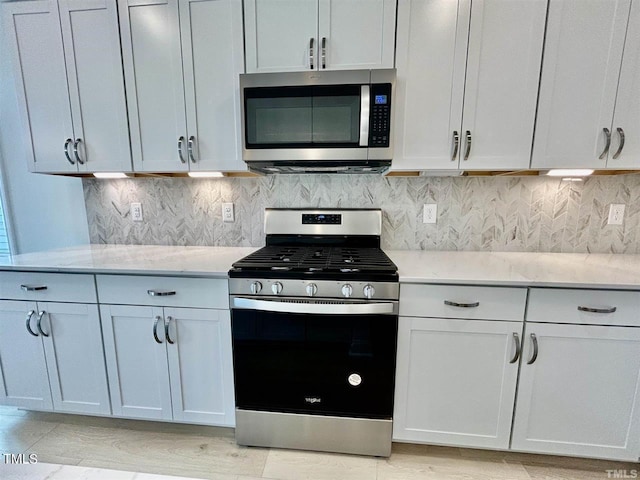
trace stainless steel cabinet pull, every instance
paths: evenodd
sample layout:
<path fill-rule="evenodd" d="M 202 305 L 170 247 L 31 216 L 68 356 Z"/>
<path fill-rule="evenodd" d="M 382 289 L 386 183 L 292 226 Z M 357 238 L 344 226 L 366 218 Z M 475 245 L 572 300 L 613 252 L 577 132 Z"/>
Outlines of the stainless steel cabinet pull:
<path fill-rule="evenodd" d="M 621 128 L 619 126 L 616 130 L 619 136 L 620 141 L 619 146 L 612 158 L 617 159 L 620 155 L 621 154 L 625 144 L 625 137 L 624 130 Z"/>
<path fill-rule="evenodd" d="M 190 159 L 192 163 L 196 163 L 196 160 L 194 156 L 194 148 L 195 136 L 190 136 L 188 140 L 188 149 L 189 159 Z"/>
<path fill-rule="evenodd" d="M 167 316 L 167 321 L 165 324 L 165 337 L 167 341 L 169 344 L 173 344 L 175 343 L 170 337 L 169 331 L 170 325 L 171 322 L 173 318 L 171 316 Z"/>
<path fill-rule="evenodd" d="M 37 322 L 37 328 L 41 335 L 45 337 L 49 337 L 49 334 L 45 333 L 42 328 L 42 321 L 43 317 L 46 313 L 46 311 L 40 311 L 38 315 Z"/>
<path fill-rule="evenodd" d="M 606 139 L 605 147 L 602 153 L 600 154 L 599 159 L 605 159 L 609 151 L 609 150 L 611 143 L 611 133 L 609 129 L 605 127 L 604 129 L 603 127 L 603 132 L 605 133 Z"/>
<path fill-rule="evenodd" d="M 458 131 L 454 131 L 453 134 L 453 153 L 451 159 L 451 161 L 455 161 L 458 155 L 460 139 Z"/>
<path fill-rule="evenodd" d="M 533 364 L 536 360 L 538 355 L 538 343 L 536 335 L 532 333 L 530 336 L 532 341 L 533 347 L 533 353 L 531 357 L 527 362 L 528 366 L 529 365 Z"/>
<path fill-rule="evenodd" d="M 73 146 L 73 150 L 74 156 L 77 162 L 82 165 L 86 162 L 79 157 L 78 147 L 81 142 L 82 144 L 82 139 L 78 138 L 79 139 L 76 139 Z"/>
<path fill-rule="evenodd" d="M 159 316 L 156 316 L 153 328 L 153 335 L 155 340 L 158 344 L 162 344 L 162 342 L 158 336 L 157 331 L 158 323 L 163 319 Z"/>
<path fill-rule="evenodd" d="M 468 129 L 466 132 L 466 147 L 465 154 L 463 160 L 466 161 L 468 160 L 470 154 L 472 142 L 471 132 Z"/>
<path fill-rule="evenodd" d="M 310 38 L 309 47 L 309 56 L 310 66 L 310 70 L 314 70 L 314 43 L 315 39 L 314 38 Z"/>
<path fill-rule="evenodd" d="M 479 306 L 480 302 L 463 303 L 446 300 L 444 300 L 444 304 L 448 306 L 460 307 L 467 308 L 474 308 Z"/>
<path fill-rule="evenodd" d="M 72 160 L 69 154 L 69 145 L 74 142 L 73 141 L 71 138 L 67 138 L 64 145 L 64 153 L 66 158 L 71 165 L 75 165 L 75 161 Z"/>
<path fill-rule="evenodd" d="M 322 69 L 326 69 L 326 37 L 323 37 L 322 40 L 321 47 L 322 65 Z"/>
<path fill-rule="evenodd" d="M 171 296 L 176 295 L 176 291 L 172 291 L 152 290 L 148 290 L 148 295 L 153 296 Z"/>
<path fill-rule="evenodd" d="M 515 345 L 516 350 L 514 356 L 510 361 L 509 363 L 511 364 L 516 363 L 518 359 L 520 356 L 521 350 L 519 336 L 517 332 L 513 332 L 513 337 Z"/>
<path fill-rule="evenodd" d="M 46 289 L 49 288 L 45 285 L 26 285 L 24 284 L 20 286 L 22 290 L 27 292 L 48 290 Z"/>
<path fill-rule="evenodd" d="M 184 136 L 180 136 L 178 140 L 177 148 L 178 150 L 178 155 L 180 162 L 184 164 L 187 162 L 186 161 L 183 156 L 183 148 L 182 148 L 185 138 Z"/>
<path fill-rule="evenodd" d="M 35 337 L 38 337 L 39 335 L 31 329 L 30 321 L 35 312 L 34 310 L 30 310 L 27 314 L 26 321 L 26 328 L 29 334 Z"/>
<path fill-rule="evenodd" d="M 579 311 L 592 313 L 607 314 L 613 313 L 617 311 L 617 307 L 603 308 L 597 308 L 581 306 L 576 307 Z"/>

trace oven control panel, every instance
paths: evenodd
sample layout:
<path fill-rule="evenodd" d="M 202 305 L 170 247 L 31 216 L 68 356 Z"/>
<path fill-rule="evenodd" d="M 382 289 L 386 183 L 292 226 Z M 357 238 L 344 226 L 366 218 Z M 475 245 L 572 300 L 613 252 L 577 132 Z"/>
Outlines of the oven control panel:
<path fill-rule="evenodd" d="M 302 214 L 302 225 L 342 225 L 342 214 Z"/>
<path fill-rule="evenodd" d="M 399 296 L 399 282 L 367 282 L 316 280 L 312 281 L 288 279 L 259 279 L 229 278 L 229 295 L 255 295 L 265 297 L 304 297 L 361 300 L 397 300 Z"/>

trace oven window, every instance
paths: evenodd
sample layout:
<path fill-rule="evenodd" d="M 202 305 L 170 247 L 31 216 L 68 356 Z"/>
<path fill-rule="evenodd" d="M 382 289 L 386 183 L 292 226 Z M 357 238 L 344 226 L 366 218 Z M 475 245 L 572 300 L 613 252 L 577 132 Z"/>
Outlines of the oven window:
<path fill-rule="evenodd" d="M 233 309 L 232 314 L 233 345 L 236 406 L 244 409 L 376 418 L 388 418 L 392 417 L 397 331 L 397 317 L 386 315 L 308 315 Z"/>
<path fill-rule="evenodd" d="M 260 88 L 246 89 L 245 94 L 246 148 L 296 148 L 317 146 L 326 147 L 351 147 L 359 145 L 360 123 L 360 87 L 352 85 L 340 86 L 289 87 L 273 88 Z"/>

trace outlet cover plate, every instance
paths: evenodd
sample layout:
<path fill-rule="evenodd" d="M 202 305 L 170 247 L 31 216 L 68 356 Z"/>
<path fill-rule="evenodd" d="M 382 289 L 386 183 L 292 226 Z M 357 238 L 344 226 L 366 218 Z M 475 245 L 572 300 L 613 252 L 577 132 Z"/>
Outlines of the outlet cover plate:
<path fill-rule="evenodd" d="M 622 225 L 624 220 L 625 204 L 611 204 L 610 207 L 608 219 L 608 225 Z"/>
<path fill-rule="evenodd" d="M 232 203 L 223 203 L 222 206 L 222 212 L 223 222 L 233 222 L 235 221 L 234 214 L 234 204 Z"/>
<path fill-rule="evenodd" d="M 141 203 L 135 202 L 130 204 L 130 209 L 131 217 L 132 221 L 137 222 L 142 222 L 143 220 L 143 216 L 142 207 Z"/>
<path fill-rule="evenodd" d="M 423 223 L 428 224 L 435 224 L 437 219 L 437 204 L 424 204 L 423 217 Z"/>

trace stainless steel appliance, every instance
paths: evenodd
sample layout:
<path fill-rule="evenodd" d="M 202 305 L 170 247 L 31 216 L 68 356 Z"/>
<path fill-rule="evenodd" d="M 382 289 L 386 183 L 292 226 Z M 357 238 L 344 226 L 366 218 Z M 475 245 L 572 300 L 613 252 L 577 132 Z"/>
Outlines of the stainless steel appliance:
<path fill-rule="evenodd" d="M 289 210 L 267 209 L 265 215 L 266 246 L 235 263 L 229 273 L 236 407 L 236 441 L 243 445 L 306 449 L 381 456 L 390 456 L 391 447 L 399 289 L 397 268 L 380 248 L 381 211 L 376 209 L 324 210 Z"/>
<path fill-rule="evenodd" d="M 291 173 L 314 172 L 349 173 L 382 173 L 389 168 L 393 154 L 393 132 L 392 117 L 395 77 L 395 69 L 377 70 L 334 71 L 255 74 L 240 74 L 240 86 L 243 102 L 242 115 L 243 157 L 251 171 L 262 173 Z"/>

